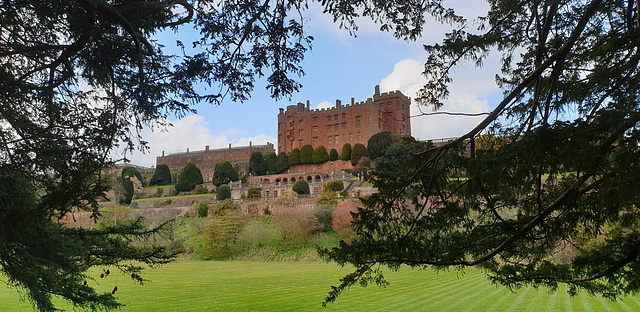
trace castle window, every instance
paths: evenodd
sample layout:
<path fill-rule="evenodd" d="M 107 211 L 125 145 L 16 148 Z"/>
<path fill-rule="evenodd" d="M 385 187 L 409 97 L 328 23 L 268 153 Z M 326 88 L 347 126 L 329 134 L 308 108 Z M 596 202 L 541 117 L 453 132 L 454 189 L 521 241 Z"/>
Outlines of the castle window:
<path fill-rule="evenodd" d="M 360 126 L 361 122 L 361 116 L 356 116 L 355 118 L 356 122 L 356 126 Z"/>
<path fill-rule="evenodd" d="M 333 143 L 333 138 L 332 136 L 328 136 L 328 145 L 332 145 Z"/>
<path fill-rule="evenodd" d="M 314 123 L 318 121 L 318 117 L 313 117 L 313 119 L 312 119 Z"/>
<path fill-rule="evenodd" d="M 331 121 L 332 120 L 332 116 L 328 116 L 328 121 Z"/>
<path fill-rule="evenodd" d="M 313 145 L 316 146 L 317 146 L 317 140 L 318 138 L 317 137 L 313 137 Z"/>
<path fill-rule="evenodd" d="M 273 191 L 274 200 L 275 199 L 278 197 L 278 191 Z"/>
<path fill-rule="evenodd" d="M 299 131 L 299 135 L 302 136 L 303 134 L 303 129 L 300 129 Z"/>
<path fill-rule="evenodd" d="M 338 115 L 336 115 L 338 114 L 334 115 L 334 121 L 338 120 Z"/>
<path fill-rule="evenodd" d="M 338 130 L 339 125 L 337 124 L 334 125 L 334 130 Z"/>
<path fill-rule="evenodd" d="M 339 144 L 339 137 L 337 134 L 335 137 L 335 144 Z"/>
<path fill-rule="evenodd" d="M 319 127 L 315 126 L 311 129 L 313 129 L 313 132 L 317 132 L 318 130 L 318 128 Z"/>
<path fill-rule="evenodd" d="M 342 119 L 346 119 L 346 113 L 342 113 Z"/>
<path fill-rule="evenodd" d="M 358 138 L 360 141 L 361 137 L 361 133 L 358 133 Z"/>
<path fill-rule="evenodd" d="M 303 120 L 300 120 L 299 122 L 299 126 L 302 126 L 303 124 Z"/>
<path fill-rule="evenodd" d="M 331 131 L 332 127 L 331 125 L 328 125 L 328 131 Z"/>
<path fill-rule="evenodd" d="M 349 137 L 349 141 L 352 141 L 352 135 L 350 132 Z"/>
<path fill-rule="evenodd" d="M 346 129 L 347 128 L 347 124 L 346 123 L 342 123 L 342 129 Z"/>

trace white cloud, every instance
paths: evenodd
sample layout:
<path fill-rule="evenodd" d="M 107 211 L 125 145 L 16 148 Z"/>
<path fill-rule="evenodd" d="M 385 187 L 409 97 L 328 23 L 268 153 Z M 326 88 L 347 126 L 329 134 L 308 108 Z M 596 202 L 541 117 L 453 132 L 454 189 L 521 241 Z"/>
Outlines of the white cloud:
<path fill-rule="evenodd" d="M 477 69 L 472 66 L 458 68 L 455 74 L 453 83 L 449 86 L 450 94 L 449 98 L 443 101 L 444 105 L 439 111 L 461 113 L 488 113 L 491 107 L 487 101 L 478 99 L 478 97 L 486 96 L 499 91 L 493 79 L 499 65 L 495 57 L 489 59 L 482 68 Z M 419 139 L 434 139 L 458 137 L 473 129 L 484 117 L 451 116 L 447 115 L 427 115 L 411 118 L 412 135 Z M 405 59 L 395 64 L 393 72 L 380 81 L 381 91 L 399 90 L 409 97 L 415 97 L 417 91 L 421 88 L 425 81 L 422 72 L 424 68 L 423 62 L 413 59 Z M 424 112 L 428 113 L 432 111 L 430 107 L 419 107 L 413 102 L 411 109 L 411 116 L 417 116 Z"/>
<path fill-rule="evenodd" d="M 164 150 L 165 155 L 176 152 L 185 152 L 188 147 L 190 151 L 204 150 L 207 145 L 212 149 L 227 147 L 231 142 L 232 146 L 247 146 L 250 142 L 255 145 L 266 144 L 267 142 L 276 143 L 278 139 L 265 134 L 261 134 L 250 137 L 237 138 L 237 135 L 241 132 L 236 129 L 229 129 L 221 133 L 211 133 L 208 122 L 202 116 L 196 115 L 191 115 L 173 122 L 171 127 L 164 129 L 144 129 L 142 133 L 143 139 L 148 142 L 150 148 L 149 152 L 143 154 L 137 151 L 131 155 L 126 155 L 132 164 L 140 165 L 149 167 L 155 165 L 156 157 L 161 156 Z"/>
<path fill-rule="evenodd" d="M 325 101 L 320 103 L 314 108 L 316 109 L 331 108 L 335 107 L 334 103 L 328 102 L 329 101 Z"/>

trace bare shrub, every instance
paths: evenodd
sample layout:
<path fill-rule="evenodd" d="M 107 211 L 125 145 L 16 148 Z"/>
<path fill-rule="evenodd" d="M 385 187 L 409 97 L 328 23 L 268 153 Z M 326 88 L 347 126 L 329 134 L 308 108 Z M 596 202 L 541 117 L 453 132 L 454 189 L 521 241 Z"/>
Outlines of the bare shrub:
<path fill-rule="evenodd" d="M 337 206 L 333 213 L 332 228 L 338 233 L 342 236 L 343 240 L 347 242 L 351 242 L 356 236 L 353 230 L 352 225 L 353 218 L 350 212 L 355 212 L 357 209 L 357 203 L 353 201 L 341 201 Z"/>
<path fill-rule="evenodd" d="M 323 227 L 319 223 L 311 210 L 304 208 L 297 208 L 289 206 L 281 208 L 278 214 L 272 216 L 272 223 L 274 227 L 280 234 L 282 244 L 288 247 L 294 247 L 309 241 L 311 234 L 318 231 Z"/>
<path fill-rule="evenodd" d="M 242 214 L 238 211 L 230 211 L 226 214 L 222 215 L 217 215 L 213 217 L 203 232 L 204 245 L 206 258 L 221 260 L 228 259 L 237 253 L 238 251 L 237 241 L 238 235 L 242 230 L 249 220 L 248 216 Z"/>
<path fill-rule="evenodd" d="M 261 248 L 264 246 L 277 246 L 279 239 L 279 233 L 272 225 L 268 218 L 254 218 L 248 222 L 248 223 L 239 233 L 237 237 L 237 243 L 245 250 L 256 250 Z"/>

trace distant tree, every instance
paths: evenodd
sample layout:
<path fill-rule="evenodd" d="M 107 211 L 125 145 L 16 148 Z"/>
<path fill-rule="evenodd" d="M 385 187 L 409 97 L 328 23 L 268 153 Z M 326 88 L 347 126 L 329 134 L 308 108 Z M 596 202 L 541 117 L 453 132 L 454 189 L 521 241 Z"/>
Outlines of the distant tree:
<path fill-rule="evenodd" d="M 313 163 L 313 153 L 314 149 L 311 145 L 307 144 L 308 145 L 303 145 L 300 150 L 300 163 L 303 164 L 309 164 Z M 325 151 L 326 153 L 326 148 Z"/>
<path fill-rule="evenodd" d="M 320 195 L 316 201 L 316 204 L 320 206 L 324 205 L 325 206 L 331 206 L 335 207 L 336 206 L 338 202 L 336 198 L 336 195 L 334 191 L 330 189 L 326 190 L 323 190 L 322 194 Z"/>
<path fill-rule="evenodd" d="M 144 184 L 142 177 L 142 176 L 138 170 L 132 167 L 126 167 L 122 169 L 121 176 L 122 178 L 131 177 L 136 177 L 140 183 L 142 183 L 143 186 Z"/>
<path fill-rule="evenodd" d="M 230 197 L 223 200 L 219 199 L 222 202 L 218 202 L 214 207 L 213 210 L 213 214 L 216 216 L 222 216 L 228 213 L 233 211 L 237 211 L 239 208 L 238 204 L 232 199 Z"/>
<path fill-rule="evenodd" d="M 253 187 L 249 189 L 247 197 L 250 198 L 260 198 L 262 193 L 261 189 Z"/>
<path fill-rule="evenodd" d="M 296 148 L 294 148 L 288 156 L 288 161 L 289 165 L 296 165 L 301 163 L 300 156 L 300 149 Z"/>
<path fill-rule="evenodd" d="M 123 193 L 123 197 L 119 203 L 124 205 L 128 205 L 131 204 L 133 196 L 134 196 L 134 185 L 129 176 L 125 176 L 127 177 L 122 178 Z"/>
<path fill-rule="evenodd" d="M 269 174 L 272 174 L 277 173 L 277 155 L 272 152 L 268 152 L 264 154 L 265 164 L 266 169 Z"/>
<path fill-rule="evenodd" d="M 175 189 L 179 192 L 184 191 L 190 191 L 194 189 L 198 185 L 203 183 L 202 175 L 200 170 L 194 163 L 190 163 L 183 168 L 178 175 L 177 180 L 175 185 Z"/>
<path fill-rule="evenodd" d="M 207 217 L 208 213 L 209 207 L 207 203 L 202 202 L 198 204 L 197 211 L 198 217 Z"/>
<path fill-rule="evenodd" d="M 479 136 L 476 140 L 476 155 L 479 157 L 489 154 L 495 153 L 501 148 L 505 145 L 510 141 L 505 137 L 497 135 L 491 134 L 484 134 Z"/>
<path fill-rule="evenodd" d="M 172 181 L 171 180 L 171 173 L 169 167 L 165 164 L 161 164 L 156 167 L 154 174 L 150 180 L 150 184 L 151 186 L 155 186 L 170 185 Z"/>
<path fill-rule="evenodd" d="M 350 143 L 345 143 L 342 148 L 340 159 L 344 161 L 348 161 L 351 160 L 351 155 L 352 147 Z"/>
<path fill-rule="evenodd" d="M 275 169 L 275 173 L 279 173 L 289 168 L 289 160 L 288 156 L 286 152 L 282 152 L 278 154 Z"/>
<path fill-rule="evenodd" d="M 232 166 L 230 162 L 226 161 L 225 162 L 219 163 L 215 165 L 214 171 L 213 184 L 219 186 L 223 184 L 227 184 L 231 182 L 236 181 L 239 179 L 237 170 Z"/>
<path fill-rule="evenodd" d="M 250 157 L 249 166 L 249 171 L 252 175 L 257 176 L 265 175 L 267 171 L 266 165 L 265 163 L 263 154 L 260 152 L 253 152 Z"/>
<path fill-rule="evenodd" d="M 392 136 L 390 132 L 386 131 L 375 134 L 369 138 L 367 146 L 368 155 L 370 159 L 375 161 L 375 159 L 383 155 L 385 150 L 391 145 L 392 141 Z"/>
<path fill-rule="evenodd" d="M 334 161 L 339 159 L 339 156 L 337 150 L 334 148 L 332 148 L 329 153 L 329 159 L 330 161 Z"/>
<path fill-rule="evenodd" d="M 366 157 L 368 156 L 366 147 L 362 144 L 360 143 L 356 143 L 353 147 L 353 149 L 351 153 L 351 161 L 354 166 L 356 166 L 362 157 Z"/>
<path fill-rule="evenodd" d="M 300 195 L 301 194 L 310 194 L 310 191 L 308 183 L 304 180 L 299 180 L 293 185 L 292 190 L 296 193 Z"/>
<path fill-rule="evenodd" d="M 325 182 L 323 185 L 323 191 L 339 192 L 343 190 L 344 188 L 344 184 L 342 180 L 333 180 L 331 181 Z"/>
<path fill-rule="evenodd" d="M 217 200 L 225 200 L 231 198 L 231 190 L 229 186 L 225 184 L 222 185 L 217 188 Z"/>
<path fill-rule="evenodd" d="M 312 157 L 312 161 L 314 164 L 323 163 L 329 160 L 329 156 L 326 149 L 323 145 L 320 145 L 314 149 L 313 152 Z"/>

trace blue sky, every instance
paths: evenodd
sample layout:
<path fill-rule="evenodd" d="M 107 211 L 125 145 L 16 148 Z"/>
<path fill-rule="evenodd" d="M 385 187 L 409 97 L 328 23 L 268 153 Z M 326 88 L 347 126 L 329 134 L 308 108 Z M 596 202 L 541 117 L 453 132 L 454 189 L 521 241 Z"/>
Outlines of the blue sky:
<path fill-rule="evenodd" d="M 198 113 L 181 119 L 171 118 L 172 127 L 164 129 L 145 129 L 142 133 L 151 150 L 146 153 L 136 152 L 127 156 L 131 163 L 144 166 L 154 166 L 156 157 L 164 153 L 203 150 L 207 144 L 212 148 L 225 147 L 230 143 L 234 146 L 271 142 L 277 146 L 277 116 L 279 108 L 309 100 L 312 108 L 333 106 L 337 98 L 346 103 L 353 97 L 358 102 L 373 96 L 375 85 L 380 85 L 382 92 L 397 90 L 412 98 L 425 80 L 422 74 L 424 61 L 427 56 L 422 45 L 440 42 L 448 27 L 433 21 L 427 22 L 423 37 L 414 42 L 407 42 L 394 39 L 390 33 L 379 32 L 377 25 L 363 19 L 359 24 L 360 28 L 355 38 L 332 22 L 331 17 L 322 15 L 317 5 L 311 2 L 311 10 L 306 11 L 308 34 L 314 37 L 312 50 L 308 52 L 302 65 L 306 75 L 298 79 L 304 87 L 289 99 L 277 101 L 269 97 L 265 82 L 258 80 L 251 99 L 243 103 L 237 103 L 227 100 L 220 106 L 201 104 L 196 106 Z M 457 68 L 453 76 L 454 81 L 450 87 L 451 96 L 445 101 L 442 111 L 475 113 L 487 112 L 501 100 L 501 93 L 494 81 L 494 76 L 499 70 L 497 54 L 490 57 L 480 69 L 469 66 Z M 482 117 L 456 117 L 439 115 L 412 118 L 412 136 L 422 140 L 455 137 L 463 134 L 479 123 Z M 457 1 L 447 1 L 467 18 L 485 15 L 487 5 L 482 1 Z M 176 39 L 189 42 L 188 34 L 181 32 L 176 35 L 164 33 L 159 39 L 169 46 L 174 45 Z M 419 108 L 413 103 L 411 115 L 419 115 Z M 422 107 L 425 112 L 431 109 Z"/>

